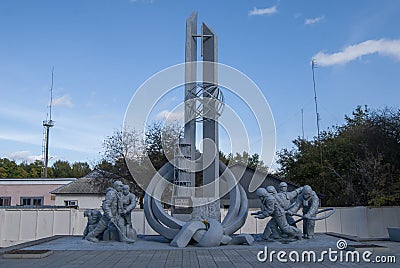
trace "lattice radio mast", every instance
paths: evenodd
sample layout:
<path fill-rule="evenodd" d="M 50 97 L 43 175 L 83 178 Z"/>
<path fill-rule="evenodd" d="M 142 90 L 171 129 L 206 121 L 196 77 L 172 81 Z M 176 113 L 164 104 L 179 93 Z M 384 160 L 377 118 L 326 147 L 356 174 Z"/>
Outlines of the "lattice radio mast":
<path fill-rule="evenodd" d="M 52 101 L 53 95 L 52 97 L 54 78 L 54 67 L 52 70 L 51 77 L 50 98 L 49 107 L 49 111 L 48 113 L 45 121 L 43 121 L 44 133 L 44 137 L 42 149 L 42 157 L 44 162 L 44 166 L 42 172 L 42 177 L 47 178 L 48 165 L 49 155 L 49 140 L 50 128 L 54 126 L 54 122 L 52 119 Z"/>
<path fill-rule="evenodd" d="M 320 117 L 318 112 L 318 108 L 317 97 L 316 88 L 315 77 L 314 70 L 317 66 L 316 61 L 314 58 L 312 61 L 312 66 L 311 64 L 312 70 L 313 83 L 314 95 L 315 106 L 316 118 L 317 128 L 318 142 L 320 139 L 320 124 L 319 126 Z"/>

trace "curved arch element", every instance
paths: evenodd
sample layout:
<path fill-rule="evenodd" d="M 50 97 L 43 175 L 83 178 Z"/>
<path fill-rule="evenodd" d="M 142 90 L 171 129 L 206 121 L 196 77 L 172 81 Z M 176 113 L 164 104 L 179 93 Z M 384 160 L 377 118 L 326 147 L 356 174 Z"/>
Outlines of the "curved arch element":
<path fill-rule="evenodd" d="M 186 222 L 177 219 L 173 217 L 166 213 L 164 209 L 163 209 L 160 201 L 153 198 L 151 203 L 153 212 L 154 216 L 155 215 L 159 222 L 160 222 L 164 225 L 174 229 L 180 229 Z"/>
<path fill-rule="evenodd" d="M 187 223 L 177 219 L 168 214 L 162 207 L 161 203 L 159 200 L 168 182 L 172 182 L 174 168 L 171 163 L 166 163 L 153 177 L 146 191 L 144 199 L 144 208 L 145 216 L 150 226 L 158 233 L 168 239 L 172 240 L 182 229 Z M 221 162 L 219 163 L 221 179 L 228 184 L 232 188 L 229 193 L 230 197 L 230 207 L 227 214 L 222 223 L 213 223 L 212 229 L 221 230 L 224 235 L 230 235 L 242 227 L 246 220 L 247 216 L 248 202 L 246 194 L 243 188 L 236 180 L 233 174 L 226 165 Z M 198 229 L 193 235 L 193 239 L 203 245 L 207 244 L 204 237 L 207 233 L 209 234 L 214 233 Z"/>
<path fill-rule="evenodd" d="M 240 184 L 237 184 L 236 188 L 237 187 L 239 188 L 240 192 L 241 203 L 239 212 L 238 213 L 234 218 L 234 220 L 232 224 L 224 228 L 224 234 L 229 235 L 233 234 L 235 232 L 243 226 L 247 218 L 248 208 L 248 202 L 246 194 L 243 188 Z"/>
<path fill-rule="evenodd" d="M 223 229 L 221 223 L 217 221 L 214 219 L 210 219 L 209 222 L 209 228 L 198 242 L 198 245 L 202 247 L 210 247 L 219 246 L 223 237 Z"/>
<path fill-rule="evenodd" d="M 154 215 L 150 205 L 151 201 L 152 198 L 146 193 L 144 199 L 144 210 L 145 216 L 149 225 L 153 228 L 152 229 L 166 238 L 172 240 L 179 231 L 179 229 L 173 229 L 160 224 Z"/>
<path fill-rule="evenodd" d="M 236 216 L 239 210 L 241 203 L 240 205 L 240 200 L 238 197 L 240 193 L 236 183 L 233 187 L 229 193 L 230 200 L 230 204 L 228 212 L 223 221 L 222 224 L 225 227 L 227 227 L 233 219 L 234 216 Z M 229 188 L 229 183 L 234 183 L 236 182 L 235 178 L 233 174 L 221 160 L 219 164 L 220 173 L 222 180 L 226 182 Z M 247 203 L 247 198 L 246 201 Z"/>
<path fill-rule="evenodd" d="M 146 191 L 144 198 L 144 212 L 148 223 L 157 233 L 161 234 L 166 238 L 172 240 L 179 231 L 181 229 L 175 229 L 164 225 L 159 222 L 158 218 L 154 215 L 154 211 L 152 205 L 153 196 L 154 191 L 158 189 L 158 182 L 164 178 L 169 178 L 173 176 L 173 167 L 171 163 L 167 163 L 161 168 L 160 168 L 159 172 L 154 175 Z M 162 212 L 166 214 L 165 211 Z"/>

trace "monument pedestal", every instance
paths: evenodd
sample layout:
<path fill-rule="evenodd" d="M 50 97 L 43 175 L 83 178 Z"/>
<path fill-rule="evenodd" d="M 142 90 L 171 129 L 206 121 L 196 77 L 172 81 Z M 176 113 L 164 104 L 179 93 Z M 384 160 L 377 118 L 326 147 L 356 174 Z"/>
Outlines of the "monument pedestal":
<path fill-rule="evenodd" d="M 192 220 L 201 220 L 199 221 L 206 219 L 214 219 L 218 221 L 221 221 L 220 205 L 220 200 L 216 200 L 210 203 L 207 203 L 213 200 L 211 199 L 213 198 L 207 198 L 203 197 L 205 198 L 193 198 L 193 206 L 194 204 L 192 215 Z M 201 205 L 201 204 L 205 204 L 206 205 Z"/>
<path fill-rule="evenodd" d="M 184 197 L 175 197 L 174 208 L 172 209 L 172 213 L 173 217 L 187 222 L 188 221 L 197 220 L 201 221 L 207 219 L 214 219 L 221 222 L 220 203 L 219 199 L 212 202 L 213 198 L 197 197 L 192 198 Z"/>

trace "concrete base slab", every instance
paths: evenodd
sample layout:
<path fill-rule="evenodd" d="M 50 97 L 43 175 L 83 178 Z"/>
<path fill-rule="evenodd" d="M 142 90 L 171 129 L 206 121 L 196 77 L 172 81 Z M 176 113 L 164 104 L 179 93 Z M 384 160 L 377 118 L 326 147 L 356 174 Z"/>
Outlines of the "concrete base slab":
<path fill-rule="evenodd" d="M 69 251 L 84 250 L 88 251 L 105 250 L 158 250 L 201 249 L 201 248 L 190 244 L 184 248 L 179 248 L 170 246 L 170 241 L 161 236 L 156 235 L 152 236 L 147 236 L 139 235 L 135 244 L 129 244 L 121 242 L 111 241 L 101 241 L 96 243 L 84 240 L 80 237 L 70 237 L 68 236 L 36 245 L 24 248 L 28 250 L 40 250 L 44 249 L 53 250 L 64 250 Z M 267 241 L 262 238 L 261 234 L 251 235 L 254 239 L 253 245 L 232 245 L 232 244 L 215 247 L 206 247 L 209 249 L 262 249 L 266 246 L 271 249 L 305 249 L 303 248 L 314 249 L 329 248 L 336 249 L 336 244 L 339 238 L 323 234 L 316 234 L 314 239 L 302 240 L 297 240 L 292 242 L 282 241 Z M 347 244 L 362 245 L 362 242 L 350 241 Z"/>
<path fill-rule="evenodd" d="M 254 237 L 248 234 L 241 234 L 236 236 L 235 236 L 230 240 L 228 244 L 235 245 L 239 245 L 243 244 L 252 245 L 254 241 Z"/>
<path fill-rule="evenodd" d="M 53 252 L 52 250 L 13 250 L 5 253 L 4 252 L 3 258 L 8 259 L 39 259 L 44 258 L 54 253 Z"/>
<path fill-rule="evenodd" d="M 388 231 L 389 235 L 391 241 L 400 242 L 400 227 L 388 227 Z"/>
<path fill-rule="evenodd" d="M 372 268 L 376 267 L 376 263 L 372 262 L 368 263 L 333 262 L 326 258 L 322 262 L 314 263 L 304 262 L 296 263 L 292 262 L 284 263 L 279 262 L 276 257 L 276 252 L 285 252 L 287 257 L 293 251 L 301 252 L 313 250 L 320 256 L 327 249 L 337 250 L 336 244 L 340 238 L 322 234 L 317 234 L 314 239 L 295 241 L 286 244 L 278 241 L 272 242 L 262 240 L 261 235 L 253 235 L 255 242 L 251 245 L 228 245 L 216 247 L 197 247 L 190 245 L 185 248 L 177 248 L 169 246 L 170 241 L 160 236 L 139 236 L 136 244 L 128 244 L 117 242 L 105 242 L 93 243 L 83 240 L 79 237 L 65 237 L 22 248 L 23 250 L 38 249 L 46 249 L 54 251 L 54 254 L 43 259 L 8 259 L 0 258 L 0 267 L 110 267 L 191 267 L 195 268 L 210 267 L 340 267 L 365 267 Z M 398 267 L 394 265 L 400 258 L 400 250 L 397 242 L 387 241 L 375 241 L 372 247 L 365 248 L 366 243 L 347 240 L 348 248 L 354 248 L 361 253 L 366 250 L 373 252 L 372 259 L 377 256 L 385 256 L 395 258 L 392 262 L 381 266 L 390 267 Z M 275 252 L 273 262 L 260 260 L 267 248 L 269 253 Z"/>
<path fill-rule="evenodd" d="M 390 238 L 388 237 L 374 237 L 366 238 L 354 236 L 341 234 L 332 232 L 328 232 L 327 235 L 330 235 L 335 237 L 344 239 L 353 241 L 362 242 L 380 241 L 390 241 Z"/>

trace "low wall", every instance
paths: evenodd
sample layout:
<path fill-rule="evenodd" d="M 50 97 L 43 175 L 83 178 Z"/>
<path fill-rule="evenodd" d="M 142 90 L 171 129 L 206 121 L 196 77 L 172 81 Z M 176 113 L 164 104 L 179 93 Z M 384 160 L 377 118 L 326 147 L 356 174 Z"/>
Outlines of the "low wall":
<path fill-rule="evenodd" d="M 83 216 L 83 210 L 68 208 L 35 209 L 19 208 L 5 208 L 0 210 L 0 247 L 5 247 L 25 242 L 56 235 L 81 235 L 86 225 L 87 220 Z M 375 238 L 388 237 L 387 227 L 400 227 L 400 206 L 394 207 L 383 207 L 377 208 L 359 207 L 337 208 L 335 214 L 325 220 L 316 221 L 316 232 L 332 232 L 364 238 Z M 132 213 L 132 218 L 133 224 L 139 234 L 153 235 L 156 234 L 149 225 L 145 219 L 143 210 L 135 209 Z M 236 233 L 262 233 L 269 218 L 258 220 L 249 214 L 254 210 L 250 210 L 245 225 Z M 227 209 L 221 209 L 222 219 L 227 214 Z M 300 229 L 302 224 L 297 224 Z"/>

